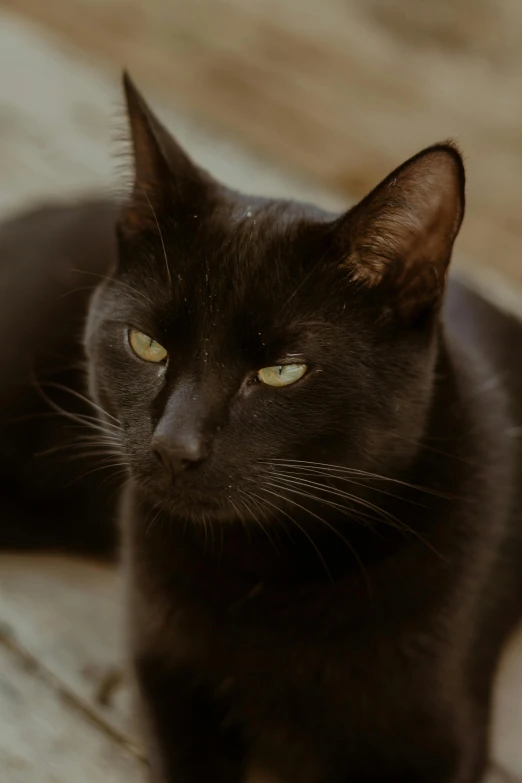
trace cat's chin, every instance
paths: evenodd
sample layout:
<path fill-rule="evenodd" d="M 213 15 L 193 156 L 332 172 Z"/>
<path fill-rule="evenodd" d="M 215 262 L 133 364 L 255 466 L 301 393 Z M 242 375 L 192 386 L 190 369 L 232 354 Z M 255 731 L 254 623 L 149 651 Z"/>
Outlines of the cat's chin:
<path fill-rule="evenodd" d="M 216 504 L 199 503 L 195 504 L 181 503 L 183 504 L 176 504 L 173 511 L 174 515 L 192 524 L 199 525 L 205 525 L 209 523 L 229 524 L 238 520 L 238 515 L 232 506 L 229 507 Z"/>
<path fill-rule="evenodd" d="M 212 499 L 198 498 L 191 499 L 185 498 L 167 498 L 160 500 L 157 495 L 152 495 L 146 492 L 149 501 L 158 514 L 195 525 L 203 525 L 214 522 L 220 524 L 229 524 L 240 520 L 237 508 L 234 504 L 227 500 L 220 502 Z"/>

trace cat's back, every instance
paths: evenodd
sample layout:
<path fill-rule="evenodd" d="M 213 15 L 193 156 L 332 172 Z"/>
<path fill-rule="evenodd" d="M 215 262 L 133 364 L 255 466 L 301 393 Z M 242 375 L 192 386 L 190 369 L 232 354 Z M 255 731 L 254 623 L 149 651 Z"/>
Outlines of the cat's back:
<path fill-rule="evenodd" d="M 480 425 L 475 428 L 481 434 L 469 455 L 473 463 L 482 463 L 481 484 L 489 492 L 501 499 L 501 504 L 506 504 L 508 511 L 500 527 L 496 545 L 496 556 L 492 559 L 489 574 L 483 585 L 484 593 L 481 599 L 481 626 L 492 643 L 484 647 L 487 671 L 491 663 L 488 656 L 497 649 L 492 640 L 501 640 L 522 616 L 522 332 L 522 321 L 502 311 L 461 283 L 451 280 L 447 294 L 444 317 L 446 330 L 465 350 L 475 371 L 474 381 L 466 400 L 467 408 L 475 419 L 480 418 Z M 500 521 L 487 517 L 481 520 L 481 529 L 492 528 Z"/>
<path fill-rule="evenodd" d="M 26 297 L 35 290 L 39 290 L 41 303 L 44 304 L 45 294 L 53 298 L 56 294 L 55 287 L 63 287 L 69 273 L 80 270 L 104 275 L 115 251 L 114 226 L 117 213 L 117 204 L 107 200 L 88 200 L 69 204 L 52 204 L 40 207 L 3 221 L 0 225 L 0 283 L 3 299 L 8 312 L 14 309 L 16 303 L 8 300 L 8 294 Z"/>
<path fill-rule="evenodd" d="M 87 426 L 96 410 L 81 397 L 85 392 L 83 330 L 90 295 L 109 269 L 115 253 L 114 228 L 116 209 L 110 202 L 94 201 L 76 205 L 44 207 L 5 222 L 0 228 L 0 349 L 0 530 L 1 547 L 31 548 L 44 546 L 105 552 L 113 546 L 114 528 L 110 522 L 114 501 L 101 482 L 98 463 L 80 450 L 77 441 L 91 431 Z M 60 410 L 67 411 L 67 416 L 57 415 Z"/>
<path fill-rule="evenodd" d="M 116 209 L 109 201 L 93 201 L 72 205 L 42 207 L 7 221 L 0 226 L 0 289 L 1 295 L 0 330 L 10 338 L 0 342 L 0 404 L 3 408 L 19 384 L 25 382 L 31 366 L 45 364 L 71 354 L 81 337 L 87 304 L 92 291 L 106 273 L 115 253 L 114 228 Z"/>
<path fill-rule="evenodd" d="M 459 281 L 451 279 L 447 292 L 444 317 L 447 330 L 473 353 L 478 362 L 482 362 L 491 386 L 497 385 L 505 390 L 509 398 L 514 428 L 522 428 L 522 312 L 520 320 L 502 311 Z"/>

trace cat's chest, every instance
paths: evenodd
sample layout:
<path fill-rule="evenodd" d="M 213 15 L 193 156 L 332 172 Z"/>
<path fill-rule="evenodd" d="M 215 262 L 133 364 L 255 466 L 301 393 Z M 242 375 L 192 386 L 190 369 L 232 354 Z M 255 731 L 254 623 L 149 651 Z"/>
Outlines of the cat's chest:
<path fill-rule="evenodd" d="M 173 665 L 188 669 L 242 720 L 247 716 L 249 721 L 257 723 L 259 731 L 265 726 L 299 726 L 309 721 L 310 715 L 321 715 L 324 727 L 325 716 L 345 711 L 347 690 L 354 692 L 354 672 L 358 683 L 376 678 L 366 663 L 369 651 L 375 646 L 374 629 L 361 624 L 339 621 L 343 606 L 336 609 L 326 606 L 318 597 L 306 596 L 290 601 L 276 595 L 265 595 L 266 587 L 257 583 L 229 602 L 208 602 L 200 596 L 189 595 L 182 587 L 172 587 L 167 595 L 156 593 L 156 603 L 147 607 L 144 626 L 138 629 L 139 638 Z"/>
<path fill-rule="evenodd" d="M 328 654 L 328 644 L 312 644 L 299 633 L 295 627 L 280 628 L 256 623 L 236 608 L 229 614 L 195 606 L 183 596 L 177 601 L 171 597 L 171 604 L 155 634 L 148 636 L 149 649 L 157 654 L 159 648 L 169 668 L 182 671 L 187 682 L 198 684 L 226 725 L 240 726 L 247 739 L 247 762 L 244 783 L 323 783 L 330 762 L 329 757 L 341 752 L 341 728 L 346 726 L 346 698 L 347 689 L 336 652 Z"/>
<path fill-rule="evenodd" d="M 267 772 L 260 767 L 252 765 L 249 770 L 245 779 L 245 783 L 285 783 L 279 779 L 272 774 Z"/>
<path fill-rule="evenodd" d="M 237 702 L 243 697 L 251 703 L 274 700 L 277 693 L 286 692 L 286 703 L 297 703 L 305 691 L 318 710 L 323 699 L 332 700 L 345 685 L 351 662 L 365 661 L 378 633 L 379 619 L 370 607 L 368 594 L 351 579 L 334 587 L 330 584 L 284 587 L 261 577 L 238 580 L 217 573 L 212 580 L 203 569 L 187 568 L 187 559 L 180 567 L 176 557 L 168 563 L 173 566 L 166 574 L 150 568 L 132 569 L 130 576 L 132 625 L 138 646 L 145 644 L 169 660 L 194 668 L 220 692 L 229 691 Z"/>
<path fill-rule="evenodd" d="M 248 585 L 230 601 L 216 583 L 214 594 L 171 576 L 168 581 L 154 579 L 148 571 L 146 579 L 134 579 L 135 599 L 132 603 L 135 637 L 141 648 L 137 654 L 162 659 L 168 671 L 181 671 L 185 680 L 202 688 L 227 725 L 241 726 L 248 743 L 248 768 L 244 783 L 320 783 L 335 778 L 336 771 L 368 752 L 367 739 L 373 737 L 372 716 L 376 708 L 383 717 L 383 725 L 393 725 L 394 714 L 388 714 L 396 682 L 409 692 L 416 693 L 414 681 L 426 664 L 401 621 L 403 634 L 399 635 L 389 612 L 352 612 L 347 592 L 330 593 L 323 602 L 317 594 L 276 598 L 263 583 Z"/>

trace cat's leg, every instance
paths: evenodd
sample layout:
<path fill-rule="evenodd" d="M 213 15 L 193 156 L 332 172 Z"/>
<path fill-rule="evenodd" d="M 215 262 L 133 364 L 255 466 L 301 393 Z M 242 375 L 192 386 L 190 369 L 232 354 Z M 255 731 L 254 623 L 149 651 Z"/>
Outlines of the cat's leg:
<path fill-rule="evenodd" d="M 456 699 L 452 710 L 448 711 L 444 718 L 434 713 L 422 698 L 415 709 L 413 693 L 408 703 L 410 709 L 394 725 L 391 721 L 381 724 L 382 733 L 373 735 L 373 752 L 363 751 L 364 755 L 358 756 L 358 749 L 354 747 L 355 755 L 347 762 L 342 783 L 482 783 L 488 762 L 489 696 L 483 693 L 471 696 L 462 694 Z"/>
<path fill-rule="evenodd" d="M 343 783 L 481 783 L 485 772 L 487 763 L 485 745 L 477 752 L 469 753 L 469 749 L 455 747 L 454 743 L 450 741 L 447 745 L 441 745 L 431 753 L 426 753 L 419 749 L 419 755 L 417 761 L 412 766 L 411 759 L 403 764 L 397 759 L 388 763 L 383 760 L 379 760 L 379 749 L 377 745 L 375 758 L 369 759 L 367 766 L 359 762 L 356 769 L 352 769 L 343 777 Z M 397 748 L 398 756 L 401 749 Z"/>
<path fill-rule="evenodd" d="M 242 783 L 244 775 L 241 741 L 238 732 L 226 722 L 226 713 L 220 706 L 215 693 L 197 679 L 191 671 L 186 669 L 169 671 L 155 660 L 143 657 L 135 663 L 134 669 L 137 682 L 141 714 L 150 768 L 150 783 L 237 783 Z"/>

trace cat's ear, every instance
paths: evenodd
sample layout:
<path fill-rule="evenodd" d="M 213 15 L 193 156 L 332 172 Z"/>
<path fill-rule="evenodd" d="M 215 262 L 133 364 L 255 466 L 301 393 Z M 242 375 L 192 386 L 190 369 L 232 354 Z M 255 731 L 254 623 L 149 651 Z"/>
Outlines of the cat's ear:
<path fill-rule="evenodd" d="M 371 288 L 383 286 L 389 305 L 404 319 L 411 322 L 440 302 L 453 246 L 463 218 L 465 201 L 464 193 L 465 177 L 462 158 L 453 144 L 440 144 L 422 151 L 393 172 L 355 207 L 338 221 L 335 228 L 337 252 L 352 280 L 362 287 Z"/>
<path fill-rule="evenodd" d="M 154 114 L 129 76 L 125 71 L 123 81 L 130 131 L 134 172 L 132 191 L 123 211 L 120 222 L 125 230 L 138 231 L 154 227 L 158 218 L 166 213 L 175 218 L 200 206 L 211 186 L 211 178 L 196 166 Z"/>

